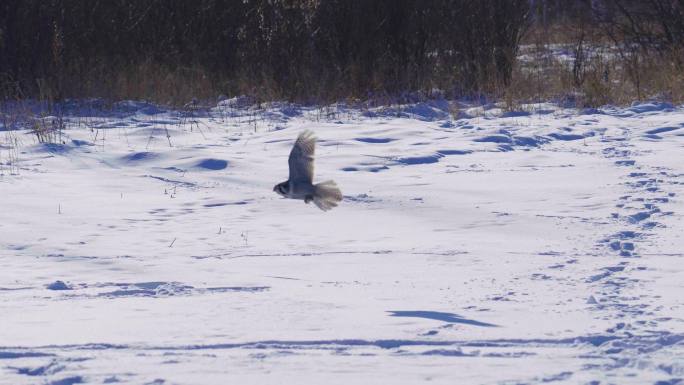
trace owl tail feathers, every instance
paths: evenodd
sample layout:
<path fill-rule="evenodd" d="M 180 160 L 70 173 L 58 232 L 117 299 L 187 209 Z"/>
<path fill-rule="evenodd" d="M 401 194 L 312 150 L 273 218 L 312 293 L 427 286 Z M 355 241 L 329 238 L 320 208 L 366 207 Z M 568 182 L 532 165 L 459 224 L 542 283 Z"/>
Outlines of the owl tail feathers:
<path fill-rule="evenodd" d="M 327 211 L 337 206 L 339 202 L 343 199 L 342 193 L 334 181 L 330 180 L 314 185 L 314 195 L 313 200 L 316 206 L 322 210 Z"/>

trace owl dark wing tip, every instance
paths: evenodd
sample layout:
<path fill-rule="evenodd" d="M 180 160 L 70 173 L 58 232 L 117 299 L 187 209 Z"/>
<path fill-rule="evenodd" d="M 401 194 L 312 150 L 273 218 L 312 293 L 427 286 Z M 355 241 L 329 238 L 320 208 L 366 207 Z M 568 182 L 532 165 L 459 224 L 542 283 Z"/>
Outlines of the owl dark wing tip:
<path fill-rule="evenodd" d="M 302 152 L 307 155 L 313 156 L 315 151 L 315 144 L 317 139 L 314 134 L 311 130 L 305 130 L 299 135 L 296 141 L 295 146 L 301 147 Z"/>

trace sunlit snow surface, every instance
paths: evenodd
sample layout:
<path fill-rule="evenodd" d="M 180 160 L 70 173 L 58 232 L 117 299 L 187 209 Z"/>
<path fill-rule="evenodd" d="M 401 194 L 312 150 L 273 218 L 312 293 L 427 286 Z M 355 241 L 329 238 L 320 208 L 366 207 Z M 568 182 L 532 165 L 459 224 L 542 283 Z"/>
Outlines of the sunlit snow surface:
<path fill-rule="evenodd" d="M 684 108 L 655 103 L 587 111 L 560 109 L 551 105 L 530 106 L 521 114 L 492 109 L 463 110 L 453 119 L 442 102 L 381 109 L 301 108 L 278 104 L 248 108 L 230 100 L 207 111 L 171 111 L 141 103 L 120 103 L 112 110 L 79 106 L 64 110 L 67 127 L 58 144 L 40 144 L 28 130 L 0 133 L 0 384 L 412 384 L 424 382 L 439 384 L 678 384 L 684 376 Z M 330 212 L 276 195 L 271 188 L 287 178 L 287 157 L 296 135 L 307 128 L 318 135 L 315 181 L 335 179 L 346 196 L 340 206 Z"/>

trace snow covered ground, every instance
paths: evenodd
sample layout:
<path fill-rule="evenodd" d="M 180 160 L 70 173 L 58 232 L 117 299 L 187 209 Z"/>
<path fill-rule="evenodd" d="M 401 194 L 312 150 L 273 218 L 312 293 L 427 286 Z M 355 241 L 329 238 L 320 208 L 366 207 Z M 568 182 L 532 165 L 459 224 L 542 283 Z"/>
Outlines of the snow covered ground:
<path fill-rule="evenodd" d="M 141 103 L 119 103 L 113 112 L 81 107 L 66 111 L 62 144 L 40 144 L 29 131 L 0 132 L 0 384 L 410 384 L 424 382 L 443 384 L 678 384 L 684 376 L 684 108 L 656 103 L 589 111 L 565 110 L 548 105 L 527 106 L 533 112 L 505 113 L 496 109 L 462 109 L 459 119 L 451 119 L 443 102 L 362 111 L 343 107 L 303 108 L 272 103 L 263 109 L 241 107 L 231 99 L 208 111 L 169 111 Z M 271 188 L 287 178 L 287 157 L 296 135 L 307 128 L 319 136 L 315 180 L 335 179 L 346 197 L 339 207 L 324 213 L 311 204 L 279 198 Z"/>

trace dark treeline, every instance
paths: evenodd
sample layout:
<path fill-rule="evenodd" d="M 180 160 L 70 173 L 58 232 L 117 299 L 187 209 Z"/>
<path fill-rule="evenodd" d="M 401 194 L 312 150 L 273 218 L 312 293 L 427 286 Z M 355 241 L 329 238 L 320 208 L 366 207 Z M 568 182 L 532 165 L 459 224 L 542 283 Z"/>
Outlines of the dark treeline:
<path fill-rule="evenodd" d="M 3 97 L 42 96 L 54 98 L 94 96 L 116 97 L 167 98 L 243 93 L 275 98 L 325 100 L 387 94 L 438 87 L 459 94 L 494 92 L 509 82 L 518 43 L 528 23 L 528 0 L 485 0 L 481 1 L 435 0 L 302 0 L 298 1 L 260 0 L 5 0 L 0 3 L 0 72 Z"/>
<path fill-rule="evenodd" d="M 437 87 L 453 97 L 488 95 L 498 97 L 510 86 L 520 42 L 533 23 L 540 24 L 590 22 L 609 26 L 612 39 L 629 39 L 643 45 L 682 46 L 682 0 L 606 1 L 480 0 L 77 0 L 4 0 L 0 2 L 0 95 L 3 99 L 34 97 L 55 100 L 74 97 L 139 98 L 178 104 L 192 98 L 214 98 L 218 95 L 250 94 L 266 100 L 279 98 L 301 101 L 325 101 L 353 98 L 395 97 L 410 91 L 426 91 Z"/>

